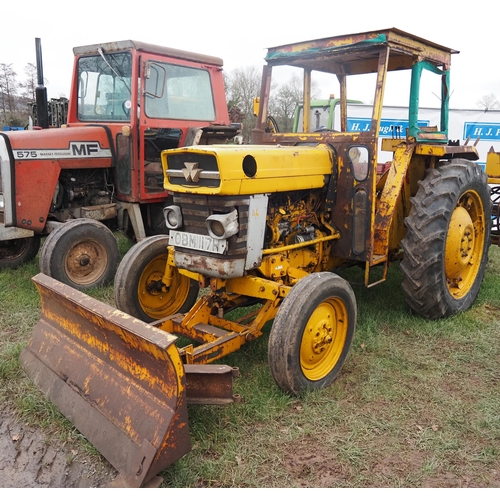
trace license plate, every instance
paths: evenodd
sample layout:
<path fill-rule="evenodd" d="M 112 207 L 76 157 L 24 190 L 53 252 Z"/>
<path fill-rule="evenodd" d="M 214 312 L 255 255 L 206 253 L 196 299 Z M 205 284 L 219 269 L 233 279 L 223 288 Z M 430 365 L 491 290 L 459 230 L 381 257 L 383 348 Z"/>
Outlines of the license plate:
<path fill-rule="evenodd" d="M 174 246 L 203 251 L 205 252 L 222 254 L 227 247 L 227 240 L 217 240 L 207 235 L 203 235 L 185 232 L 181 232 L 173 230 L 170 230 L 169 237 L 169 244 Z"/>

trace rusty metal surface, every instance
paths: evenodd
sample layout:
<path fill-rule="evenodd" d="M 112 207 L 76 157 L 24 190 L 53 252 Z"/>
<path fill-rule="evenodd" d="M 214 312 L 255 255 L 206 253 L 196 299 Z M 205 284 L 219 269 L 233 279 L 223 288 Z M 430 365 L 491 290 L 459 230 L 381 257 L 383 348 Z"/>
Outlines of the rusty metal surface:
<path fill-rule="evenodd" d="M 175 337 L 122 313 L 44 275 L 40 274 L 33 278 L 42 298 L 42 314 L 28 345 L 21 354 L 21 364 L 35 383 L 46 395 L 122 475 L 129 486 L 141 486 L 191 449 L 187 416 L 184 371 L 175 343 Z"/>
<path fill-rule="evenodd" d="M 450 145 L 428 144 L 417 144 L 415 148 L 415 154 L 427 156 L 432 156 L 442 158 L 449 158 L 458 157 L 475 161 L 479 159 L 479 155 L 475 146 L 476 145 Z"/>
<path fill-rule="evenodd" d="M 398 56 L 392 58 L 391 69 L 411 68 L 414 62 L 415 54 L 436 64 L 449 65 L 451 56 L 458 51 L 437 44 L 395 28 L 390 28 L 376 31 L 337 36 L 295 43 L 269 48 L 266 57 L 267 64 L 279 65 L 286 64 L 330 72 L 342 73 L 341 68 L 348 74 L 358 74 L 376 71 L 378 52 L 381 46 L 386 45 Z"/>
<path fill-rule="evenodd" d="M 157 322 L 159 328 L 174 333 L 198 343 L 196 347 L 189 345 L 179 350 L 180 355 L 186 365 L 197 364 L 203 365 L 211 363 L 239 349 L 245 344 L 258 338 L 263 334 L 262 329 L 266 322 L 274 318 L 281 299 L 277 297 L 273 300 L 267 300 L 258 311 L 254 311 L 250 314 L 241 317 L 236 321 L 232 321 L 226 317 L 211 314 L 216 297 L 212 294 L 202 296 L 188 313 L 175 315 Z M 228 310 L 234 310 L 232 306 L 236 307 L 249 304 L 244 295 L 231 294 L 231 302 L 227 304 Z M 282 287 L 285 296 L 288 287 Z M 238 301 L 239 297 L 244 298 L 243 302 Z"/>
<path fill-rule="evenodd" d="M 500 184 L 500 152 L 495 152 L 493 148 L 491 148 L 487 156 L 486 167 L 486 172 L 488 176 L 488 183 L 493 184 Z"/>
<path fill-rule="evenodd" d="M 83 218 L 90 218 L 96 220 L 105 220 L 115 218 L 117 215 L 117 209 L 116 204 L 112 203 L 113 204 L 107 204 L 92 206 L 84 207 L 83 206 L 81 210 Z"/>
<path fill-rule="evenodd" d="M 223 365 L 184 365 L 186 375 L 187 387 L 187 402 L 190 404 L 199 404 L 222 405 L 240 401 L 240 396 L 233 394 L 233 378 L 239 376 L 239 369 Z"/>
<path fill-rule="evenodd" d="M 415 143 L 410 143 L 406 144 L 402 143 L 400 147 L 395 151 L 393 163 L 389 171 L 388 176 L 381 194 L 375 219 L 374 252 L 374 260 L 378 256 L 387 256 L 389 245 L 389 232 L 395 211 L 397 202 L 402 192 L 403 183 L 405 179 L 410 162 L 415 149 Z"/>
<path fill-rule="evenodd" d="M 331 219 L 335 228 L 342 235 L 339 239 L 332 241 L 332 255 L 342 259 L 347 258 L 362 261 L 368 260 L 371 249 L 373 229 L 372 221 L 374 209 L 374 191 L 376 180 L 376 157 L 374 153 L 377 139 L 376 134 L 360 136 L 351 137 L 351 141 L 333 144 L 338 153 L 338 174 L 336 180 L 336 190 Z M 353 173 L 353 165 L 349 157 L 348 151 L 352 147 L 360 147 L 365 148 L 370 159 L 370 165 L 366 176 L 363 180 L 355 181 Z M 357 225 L 364 234 L 365 244 L 361 251 L 354 252 L 353 245 L 354 231 Z M 362 189 L 366 194 L 366 209 L 363 214 L 355 210 L 354 201 L 356 193 Z"/>

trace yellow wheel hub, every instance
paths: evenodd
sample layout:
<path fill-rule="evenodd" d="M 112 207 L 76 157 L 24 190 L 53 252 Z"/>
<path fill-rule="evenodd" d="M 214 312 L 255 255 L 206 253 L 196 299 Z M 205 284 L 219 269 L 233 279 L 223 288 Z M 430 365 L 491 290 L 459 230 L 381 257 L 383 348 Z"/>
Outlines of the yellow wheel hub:
<path fill-rule="evenodd" d="M 450 220 L 446 241 L 445 256 L 445 273 L 449 292 L 457 299 L 464 297 L 469 291 L 473 285 L 480 267 L 484 244 L 485 228 L 484 212 L 482 202 L 477 193 L 473 191 L 467 191 L 460 198 Z"/>
<path fill-rule="evenodd" d="M 141 308 L 151 317 L 157 319 L 163 318 L 178 311 L 185 301 L 189 293 L 190 287 L 190 279 L 182 275 L 176 270 L 174 270 L 172 285 L 168 288 L 163 284 L 161 280 L 164 274 L 167 261 L 167 254 L 157 257 L 147 264 L 139 280 L 138 287 L 138 297 Z"/>
<path fill-rule="evenodd" d="M 348 320 L 346 307 L 343 301 L 337 298 L 331 298 L 319 304 L 309 319 L 303 333 L 300 351 L 300 363 L 303 374 L 310 380 L 319 380 L 330 373 L 340 358 L 346 339 L 348 328 Z"/>

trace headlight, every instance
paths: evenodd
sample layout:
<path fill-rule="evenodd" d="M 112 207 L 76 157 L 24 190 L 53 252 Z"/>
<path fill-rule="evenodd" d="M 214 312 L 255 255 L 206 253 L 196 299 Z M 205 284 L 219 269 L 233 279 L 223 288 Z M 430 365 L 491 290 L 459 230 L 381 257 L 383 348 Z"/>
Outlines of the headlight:
<path fill-rule="evenodd" d="M 215 239 L 226 239 L 235 234 L 239 231 L 239 228 L 237 216 L 237 211 L 234 210 L 228 214 L 216 214 L 209 216 L 206 220 L 206 226 L 210 236 Z"/>
<path fill-rule="evenodd" d="M 164 217 L 167 228 L 172 229 L 177 229 L 181 228 L 183 223 L 182 218 L 182 213 L 180 207 L 176 206 L 168 206 L 163 209 Z"/>
<path fill-rule="evenodd" d="M 4 199 L 2 194 L 0 194 L 0 210 L 3 210 L 4 208 Z"/>

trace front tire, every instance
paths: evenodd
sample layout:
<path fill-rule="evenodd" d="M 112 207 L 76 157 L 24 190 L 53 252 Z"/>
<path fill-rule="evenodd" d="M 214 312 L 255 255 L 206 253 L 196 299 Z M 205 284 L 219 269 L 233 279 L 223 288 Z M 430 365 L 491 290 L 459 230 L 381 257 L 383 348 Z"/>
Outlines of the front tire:
<path fill-rule="evenodd" d="M 119 259 L 119 251 L 117 242 L 113 234 L 103 223 L 90 219 L 76 219 L 62 224 L 50 233 L 46 239 L 40 253 L 40 271 L 45 274 L 61 282 L 81 291 L 110 283 L 114 278 Z"/>
<path fill-rule="evenodd" d="M 0 241 L 0 269 L 16 269 L 22 265 L 33 260 L 36 256 L 40 247 L 40 237 L 34 236 L 35 237 L 22 238 L 10 240 Z"/>
<path fill-rule="evenodd" d="M 428 172 L 412 202 L 412 208 L 405 222 L 407 232 L 402 242 L 404 256 L 401 265 L 405 298 L 411 309 L 427 319 L 447 317 L 470 308 L 478 294 L 487 263 L 491 223 L 491 204 L 486 175 L 478 164 L 462 159 L 456 159 Z"/>
<path fill-rule="evenodd" d="M 311 274 L 300 280 L 292 289 L 279 308 L 270 333 L 268 351 L 269 365 L 272 376 L 281 389 L 288 393 L 297 394 L 305 390 L 316 390 L 329 386 L 338 375 L 345 361 L 351 345 L 355 329 L 357 312 L 354 292 L 346 281 L 333 273 L 322 272 Z"/>
<path fill-rule="evenodd" d="M 172 286 L 167 290 L 161 280 L 167 265 L 169 237 L 165 235 L 156 235 L 145 239 L 134 245 L 127 253 L 120 264 L 116 275 L 114 292 L 116 307 L 132 316 L 147 322 L 155 321 L 179 312 L 183 313 L 189 311 L 196 301 L 198 296 L 199 288 L 198 282 L 180 274 L 178 270 L 174 268 Z"/>

